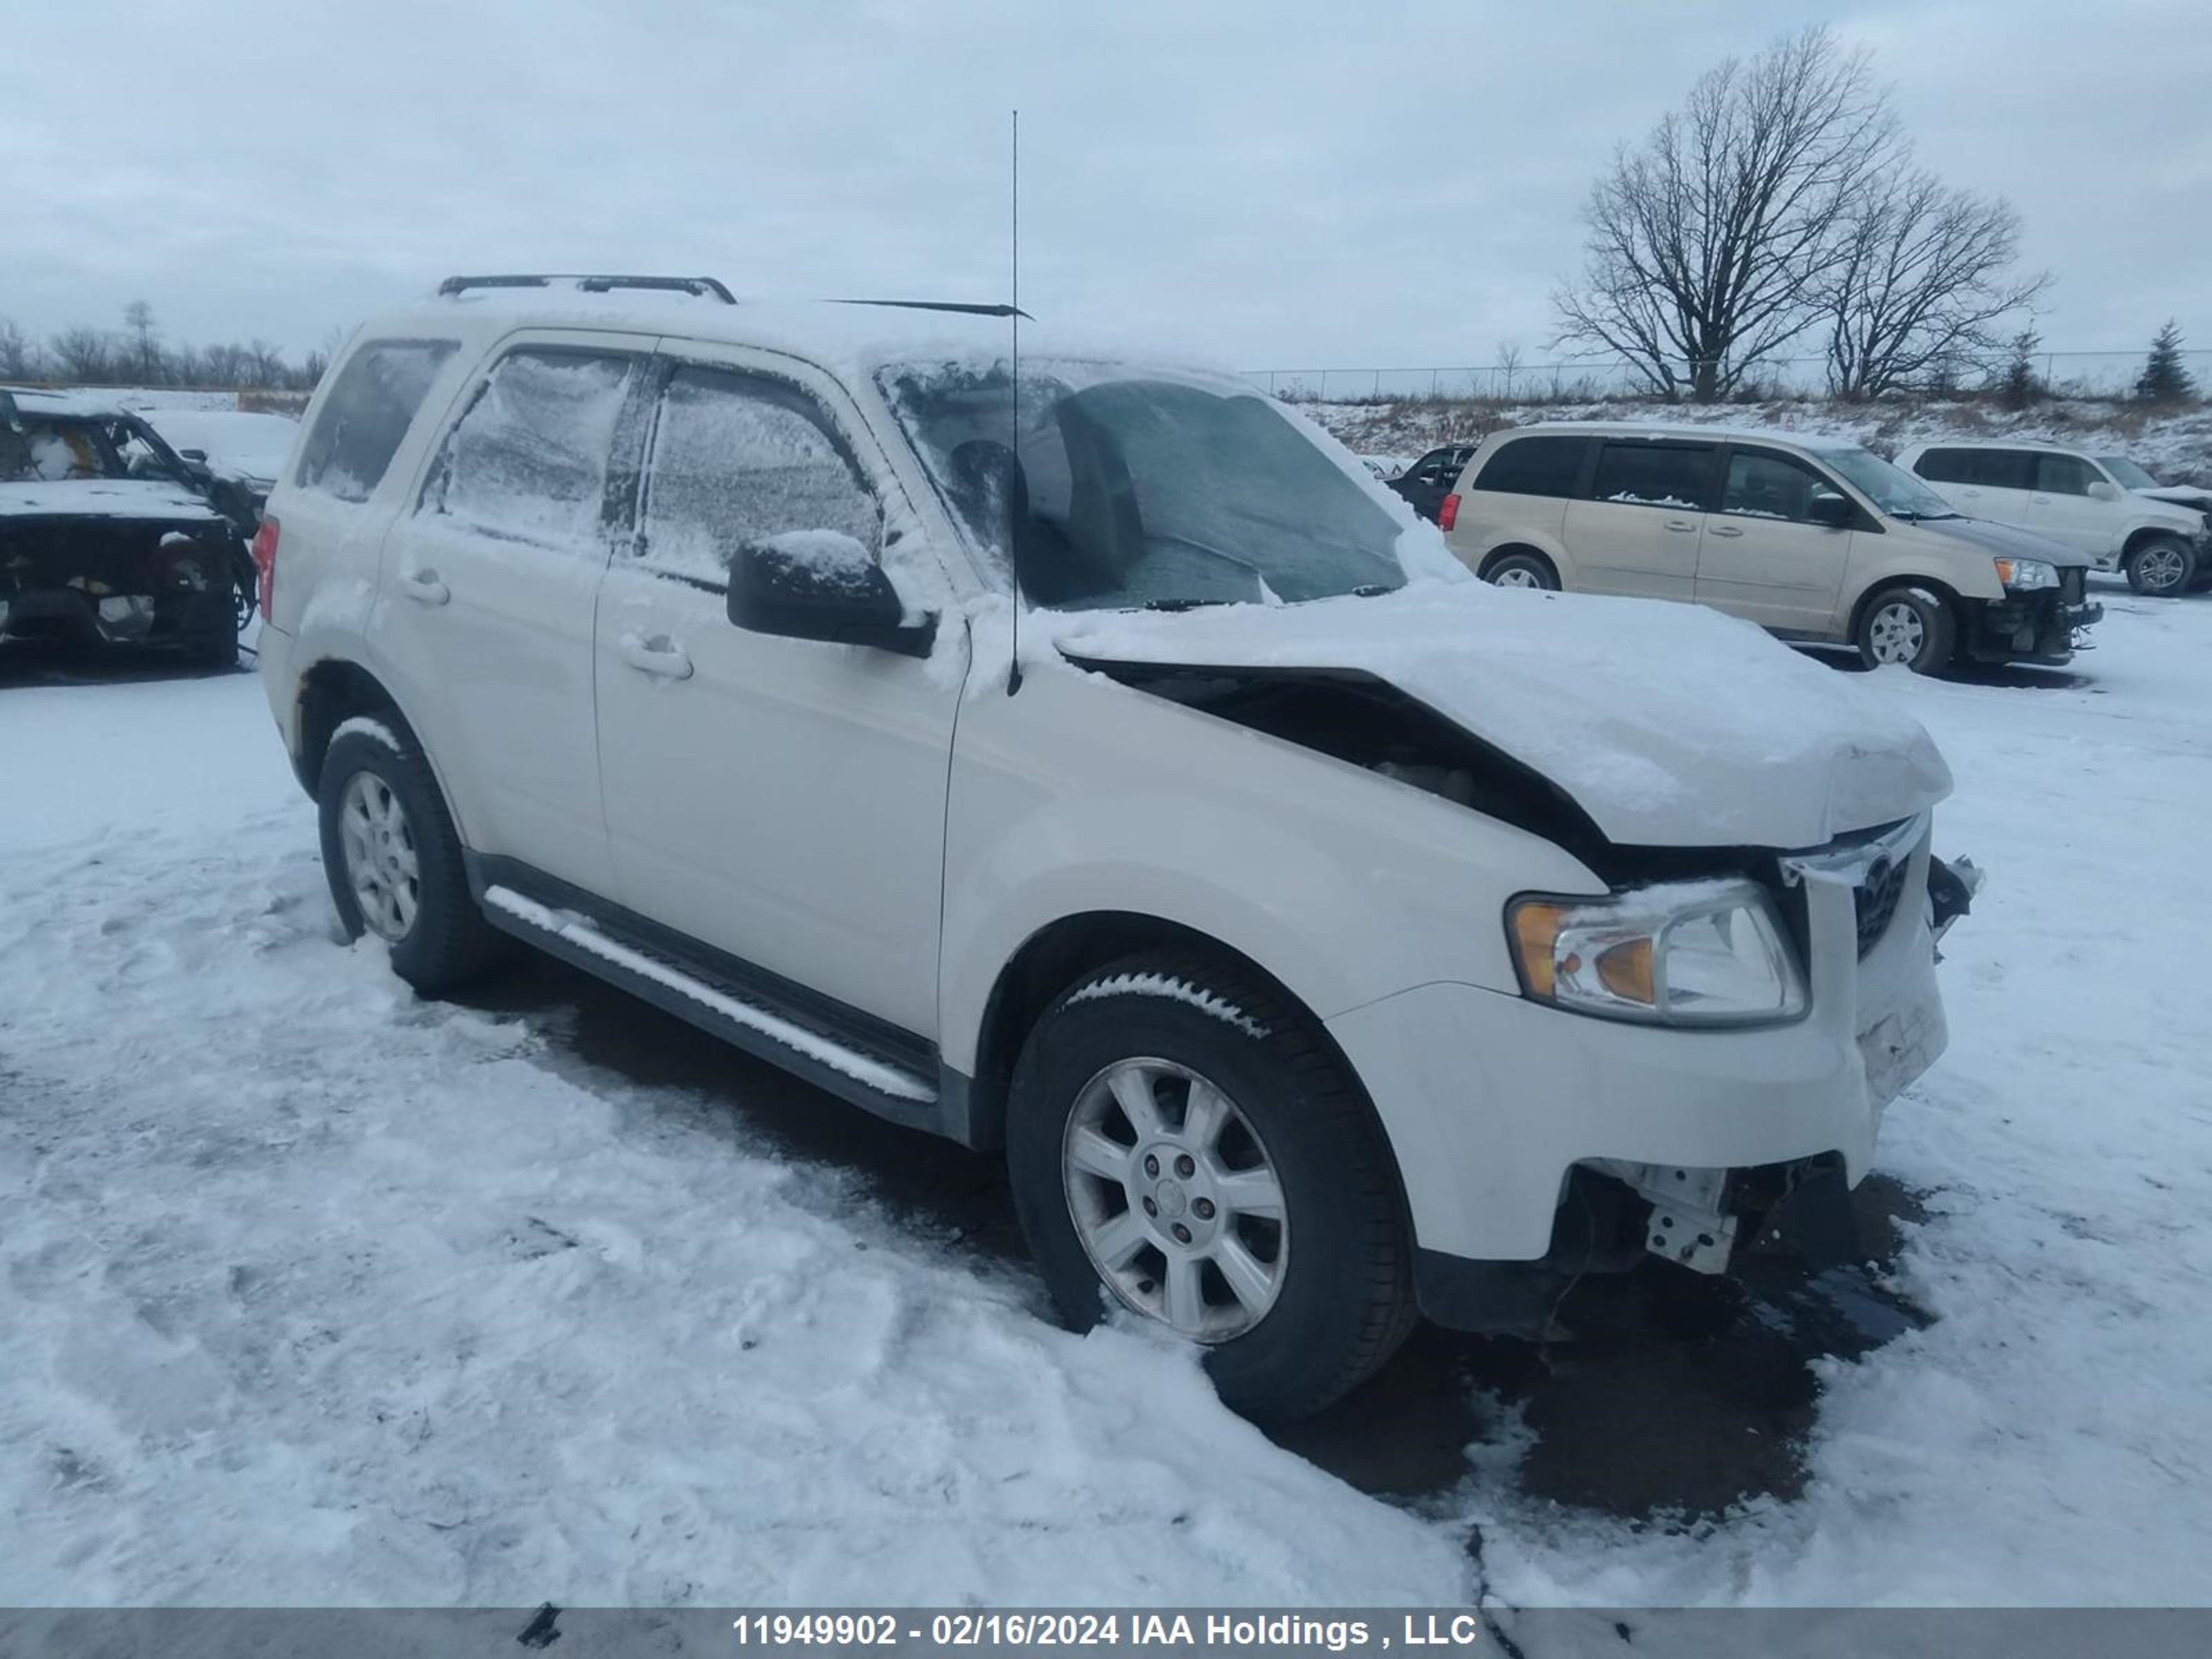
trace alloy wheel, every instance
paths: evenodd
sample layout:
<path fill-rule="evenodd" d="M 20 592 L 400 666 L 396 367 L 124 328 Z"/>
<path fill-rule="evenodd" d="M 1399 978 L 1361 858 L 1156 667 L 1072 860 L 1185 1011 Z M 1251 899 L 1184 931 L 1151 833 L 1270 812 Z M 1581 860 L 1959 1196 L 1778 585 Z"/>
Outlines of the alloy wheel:
<path fill-rule="evenodd" d="M 365 926 L 393 944 L 404 939 L 412 927 L 420 898 L 420 872 L 415 838 L 404 806 L 389 784 L 374 773 L 362 770 L 349 779 L 341 796 L 339 821 L 346 880 L 358 903 Z"/>
<path fill-rule="evenodd" d="M 1122 1304 L 1200 1342 L 1226 1342 L 1255 1327 L 1273 1306 L 1284 1282 L 1291 1243 L 1285 1198 L 1277 1169 L 1249 1121 L 1219 1086 L 1188 1067 L 1162 1058 L 1131 1058 L 1103 1068 L 1079 1093 L 1063 1135 L 1062 1174 L 1070 1214 L 1080 1242 L 1101 1278 Z"/>

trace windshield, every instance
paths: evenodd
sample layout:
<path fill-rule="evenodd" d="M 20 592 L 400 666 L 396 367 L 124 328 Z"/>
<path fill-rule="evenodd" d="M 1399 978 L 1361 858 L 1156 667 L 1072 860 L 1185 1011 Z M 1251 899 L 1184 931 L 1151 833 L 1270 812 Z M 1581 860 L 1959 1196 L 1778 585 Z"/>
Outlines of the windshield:
<path fill-rule="evenodd" d="M 993 574 L 1003 581 L 1017 560 L 1023 597 L 1033 604 L 1067 609 L 1158 608 L 1247 601 L 1293 602 L 1401 586 L 1407 577 L 1395 549 L 1401 525 L 1355 477 L 1262 398 L 1227 381 L 1204 384 L 1094 363 L 1024 362 L 1017 414 L 1005 365 L 906 365 L 883 370 L 879 383 L 939 492 Z"/>
<path fill-rule="evenodd" d="M 1905 519 L 1941 518 L 1960 516 L 1946 501 L 1914 476 L 1863 448 L 1854 447 L 1815 451 L 1822 460 L 1870 499 L 1883 514 Z"/>
<path fill-rule="evenodd" d="M 2130 489 L 2152 489 L 2159 487 L 2152 476 L 2142 467 L 2124 457 L 2113 456 L 2097 456 L 2096 460 L 2121 487 Z"/>

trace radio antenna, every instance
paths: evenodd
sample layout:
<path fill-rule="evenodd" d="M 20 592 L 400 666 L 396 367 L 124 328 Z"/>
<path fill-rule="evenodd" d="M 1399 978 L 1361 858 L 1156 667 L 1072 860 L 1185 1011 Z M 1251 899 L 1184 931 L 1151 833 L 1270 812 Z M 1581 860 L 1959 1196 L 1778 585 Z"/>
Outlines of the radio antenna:
<path fill-rule="evenodd" d="M 1019 368 L 1018 215 L 1018 109 L 1011 112 L 1010 191 L 1011 224 L 1010 390 L 1011 434 L 1010 455 L 1016 473 L 1020 468 Z M 1023 677 L 1019 652 L 1019 620 L 1023 606 L 1019 560 L 1019 526 L 1013 522 L 1016 492 L 1010 475 L 1003 489 L 1007 515 L 1007 550 L 1012 583 L 1012 618 L 1007 696 L 1012 696 L 1020 690 Z"/>

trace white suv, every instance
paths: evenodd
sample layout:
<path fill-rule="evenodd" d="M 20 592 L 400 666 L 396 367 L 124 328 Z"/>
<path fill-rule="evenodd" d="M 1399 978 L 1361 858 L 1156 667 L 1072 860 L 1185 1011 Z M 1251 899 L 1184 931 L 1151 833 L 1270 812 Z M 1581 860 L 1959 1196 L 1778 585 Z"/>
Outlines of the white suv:
<path fill-rule="evenodd" d="M 2136 592 L 2160 597 L 2178 596 L 2212 574 L 2212 541 L 2203 510 L 2145 492 L 2128 479 L 2148 477 L 2130 467 L 2123 479 L 2110 459 L 2056 446 L 2012 442 L 1945 442 L 1909 447 L 1896 457 L 1897 465 L 1919 476 L 1957 509 L 1971 516 L 2026 528 L 2087 554 L 2101 568 L 2123 572 Z"/>
<path fill-rule="evenodd" d="M 357 333 L 319 390 L 262 530 L 262 670 L 280 733 L 321 815 L 323 851 L 343 924 L 386 942 L 394 970 L 430 994 L 487 969 L 510 935 L 600 975 L 874 1113 L 1006 1154 L 1020 1216 L 1060 1310 L 1079 1327 L 1118 1305 L 1201 1342 L 1224 1397 L 1263 1418 L 1312 1411 L 1377 1367 L 1421 1312 L 1473 1329 L 1537 1328 L 1571 1275 L 1664 1257 L 1717 1273 L 1784 1202 L 1833 1207 L 1868 1167 L 1882 1109 L 1945 1045 L 1931 939 L 1964 907 L 1968 885 L 1930 855 L 1930 811 L 1950 781 L 1926 734 L 1877 688 L 1797 658 L 1741 624 L 1691 609 L 1496 592 L 1466 577 L 1437 536 L 1329 438 L 1232 377 L 1057 353 L 1023 331 L 1018 381 L 1006 368 L 1010 318 L 987 308 L 731 304 L 708 282 L 461 280 Z"/>

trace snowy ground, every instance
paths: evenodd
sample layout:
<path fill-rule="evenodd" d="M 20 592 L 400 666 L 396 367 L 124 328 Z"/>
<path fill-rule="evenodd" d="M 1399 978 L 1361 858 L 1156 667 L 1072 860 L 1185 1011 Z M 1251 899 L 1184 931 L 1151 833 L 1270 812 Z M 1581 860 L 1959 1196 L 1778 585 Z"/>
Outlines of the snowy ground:
<path fill-rule="evenodd" d="M 1622 1505 L 1561 1500 L 1555 1394 L 1579 1364 L 1513 1345 L 1419 1344 L 1319 1437 L 1289 1440 L 1366 1482 L 1419 1495 L 1383 1501 L 1224 1413 L 1187 1355 L 1123 1331 L 1078 1340 L 1040 1317 L 1042 1298 L 1020 1261 L 904 1199 L 905 1171 L 977 1170 L 977 1160 L 878 1126 L 617 1000 L 526 977 L 517 990 L 478 1009 L 416 1002 L 368 951 L 334 943 L 307 805 L 284 769 L 257 682 L 0 663 L 0 1602 L 2201 1602 L 2212 1557 L 2212 1085 L 2204 1081 L 2203 825 L 2212 812 L 2212 600 L 2154 605 L 2110 588 L 2100 647 L 2073 672 L 1885 683 L 1931 726 L 1959 777 L 1939 848 L 1972 853 L 1993 872 L 1944 969 L 1954 1044 L 1943 1063 L 1893 1109 L 1881 1155 L 1891 1190 L 1911 1190 L 1890 1295 L 1933 1317 L 1844 1349 L 1784 1332 L 1806 1348 L 1819 1388 L 1791 1420 L 1793 1474 L 1715 1504 L 1698 1473 L 1723 1453 L 1669 1462 L 1681 1357 L 1663 1334 L 1629 1358 L 1640 1387 L 1586 1429 L 1645 1496 Z M 1698 1446 L 1772 1431 L 1774 1420 L 1722 1392 L 1701 1401 Z M 1364 1454 L 1406 1446 L 1400 1402 L 1427 1411 L 1434 1443 L 1378 1477 Z M 1537 1378 L 1529 1391 L 1501 1386 L 1501 1345 Z M 1744 1318 L 1786 1327 L 1782 1303 L 1753 1302 Z"/>

